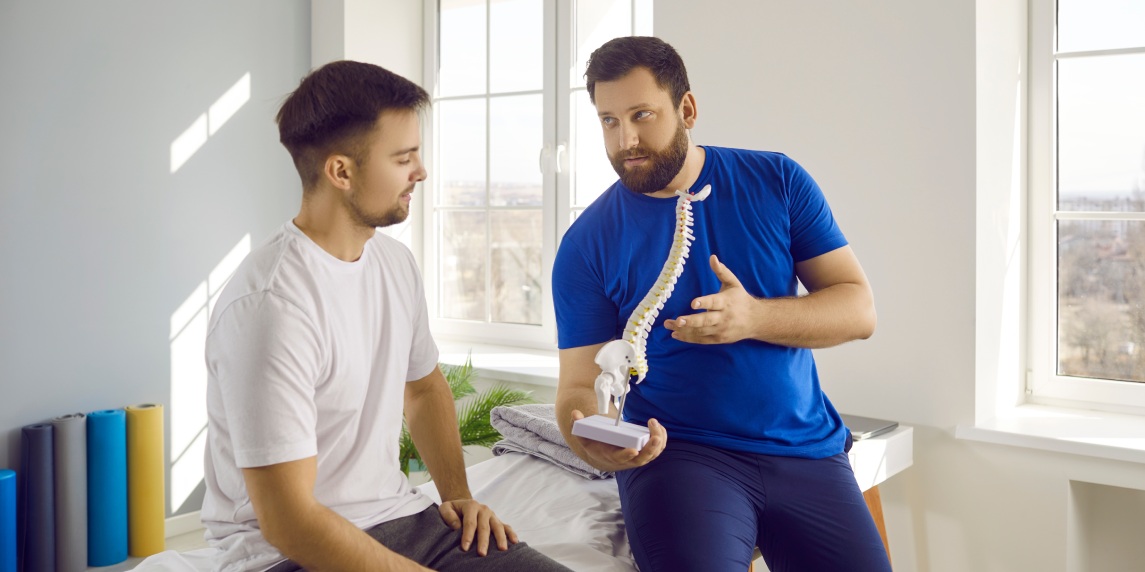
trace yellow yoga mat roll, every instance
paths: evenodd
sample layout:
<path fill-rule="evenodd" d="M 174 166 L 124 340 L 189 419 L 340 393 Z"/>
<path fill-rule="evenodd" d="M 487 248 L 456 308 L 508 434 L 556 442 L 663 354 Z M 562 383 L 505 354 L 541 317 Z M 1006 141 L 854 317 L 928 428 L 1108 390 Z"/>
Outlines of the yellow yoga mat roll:
<path fill-rule="evenodd" d="M 151 404 L 140 404 L 126 407 L 128 500 L 128 535 L 130 556 L 145 557 L 165 551 L 165 477 L 163 409 L 161 405 Z"/>

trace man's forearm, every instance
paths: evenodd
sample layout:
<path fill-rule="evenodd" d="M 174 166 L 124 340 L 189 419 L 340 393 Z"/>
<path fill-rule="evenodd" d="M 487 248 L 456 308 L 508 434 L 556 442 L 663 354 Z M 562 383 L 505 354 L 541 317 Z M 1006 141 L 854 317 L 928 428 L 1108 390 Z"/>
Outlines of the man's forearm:
<path fill-rule="evenodd" d="M 467 482 L 454 401 L 446 380 L 442 376 L 439 382 L 435 381 L 432 387 L 410 399 L 406 406 L 406 419 L 411 437 L 437 487 L 443 501 L 472 498 Z"/>
<path fill-rule="evenodd" d="M 576 455 L 588 463 L 589 459 L 578 440 L 574 438 L 571 432 L 573 423 L 572 410 L 579 410 L 586 417 L 598 414 L 596 393 L 592 388 L 575 387 L 558 392 L 555 409 L 558 425 L 567 443 Z M 617 411 L 610 404 L 609 417 L 616 417 Z"/>
<path fill-rule="evenodd" d="M 754 333 L 751 338 L 778 345 L 803 348 L 827 348 L 857 339 L 866 339 L 873 333 L 876 321 L 874 306 L 869 289 L 857 284 L 844 283 L 831 286 L 802 297 L 792 298 L 759 298 L 753 313 Z"/>
<path fill-rule="evenodd" d="M 390 550 L 329 508 L 316 503 L 311 508 L 287 522 L 263 530 L 267 540 L 289 558 L 307 570 L 318 572 L 366 571 L 378 570 L 411 571 L 426 571 L 424 567 Z"/>

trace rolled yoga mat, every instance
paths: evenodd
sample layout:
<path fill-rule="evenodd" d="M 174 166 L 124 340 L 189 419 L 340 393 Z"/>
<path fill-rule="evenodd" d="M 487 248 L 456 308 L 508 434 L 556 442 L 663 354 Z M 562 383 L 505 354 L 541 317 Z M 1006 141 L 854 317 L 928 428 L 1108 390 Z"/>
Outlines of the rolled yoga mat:
<path fill-rule="evenodd" d="M 45 423 L 27 426 L 22 429 L 22 472 L 24 476 L 18 519 L 18 536 L 20 568 L 23 572 L 55 572 L 55 525 L 53 459 L 53 425 Z"/>
<path fill-rule="evenodd" d="M 87 527 L 87 460 L 86 417 L 82 412 L 58 417 L 51 422 L 54 428 L 55 495 L 56 567 L 57 572 L 84 572 L 88 566 L 87 549 L 88 540 Z"/>
<path fill-rule="evenodd" d="M 16 529 L 17 517 L 17 474 L 11 470 L 0 470 L 0 572 L 16 572 L 18 568 L 17 553 L 17 536 Z"/>
<path fill-rule="evenodd" d="M 107 566 L 125 561 L 128 553 L 126 415 L 125 410 L 103 410 L 87 414 L 88 548 L 88 565 L 94 567 Z"/>
<path fill-rule="evenodd" d="M 144 557 L 165 551 L 165 475 L 163 421 L 163 409 L 161 405 L 151 404 L 127 406 L 128 491 L 129 527 L 129 551 L 131 556 Z"/>

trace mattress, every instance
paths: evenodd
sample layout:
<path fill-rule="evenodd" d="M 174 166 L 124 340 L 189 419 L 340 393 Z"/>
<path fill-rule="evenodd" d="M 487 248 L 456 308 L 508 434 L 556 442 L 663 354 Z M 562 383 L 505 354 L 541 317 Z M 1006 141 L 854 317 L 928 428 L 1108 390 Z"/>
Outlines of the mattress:
<path fill-rule="evenodd" d="M 501 520 L 511 525 L 521 540 L 553 559 L 578 572 L 631 572 L 637 569 L 627 542 L 615 479 L 589 480 L 566 471 L 549 462 L 521 453 L 506 453 L 467 468 L 469 487 L 475 498 L 492 508 Z M 212 547 L 185 552 L 167 551 L 150 557 L 133 570 L 140 572 L 209 572 L 215 551 Z M 440 502 L 436 488 L 431 481 L 419 487 L 429 496 Z"/>

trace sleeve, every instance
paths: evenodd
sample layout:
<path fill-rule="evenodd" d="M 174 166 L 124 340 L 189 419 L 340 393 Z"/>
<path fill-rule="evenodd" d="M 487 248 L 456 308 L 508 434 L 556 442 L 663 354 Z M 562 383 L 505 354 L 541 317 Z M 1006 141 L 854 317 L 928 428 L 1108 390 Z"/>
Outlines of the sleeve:
<path fill-rule="evenodd" d="M 784 180 L 787 191 L 787 198 L 791 227 L 791 252 L 794 262 L 802 262 L 849 244 L 836 222 L 831 210 L 819 186 L 805 169 L 793 160 L 785 157 Z"/>
<path fill-rule="evenodd" d="M 207 365 L 212 379 L 219 386 L 237 466 L 241 468 L 258 467 L 306 458 L 317 454 L 315 388 L 322 369 L 322 349 L 318 333 L 311 322 L 298 307 L 273 294 L 258 293 L 236 300 L 225 309 L 207 338 Z"/>
<path fill-rule="evenodd" d="M 559 349 L 575 348 L 605 342 L 617 337 L 617 327 L 618 307 L 606 294 L 598 271 L 590 266 L 577 242 L 567 235 L 558 249 L 552 273 L 552 288 L 556 318 Z"/>
<path fill-rule="evenodd" d="M 416 265 L 410 255 L 410 261 L 411 271 L 413 276 L 411 297 L 414 301 L 413 307 L 418 308 L 413 316 L 411 344 L 410 348 L 409 363 L 406 376 L 408 382 L 420 380 L 433 371 L 437 366 L 439 358 L 439 350 L 431 334 L 428 316 L 428 309 L 424 285 Z"/>

